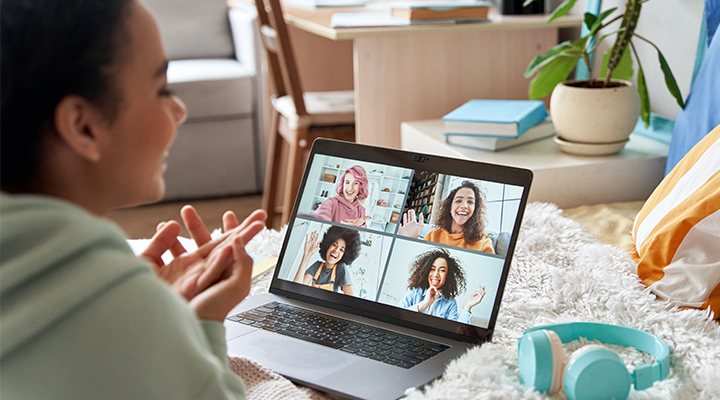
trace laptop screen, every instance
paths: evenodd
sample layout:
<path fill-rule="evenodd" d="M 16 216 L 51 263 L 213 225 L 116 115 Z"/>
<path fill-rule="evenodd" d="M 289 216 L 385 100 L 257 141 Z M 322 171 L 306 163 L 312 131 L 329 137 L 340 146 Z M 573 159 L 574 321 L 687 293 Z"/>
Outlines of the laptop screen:
<path fill-rule="evenodd" d="M 522 169 L 524 179 L 507 179 L 513 172 L 503 167 L 336 142 L 321 141 L 313 149 L 290 223 L 273 284 L 273 288 L 298 294 L 307 300 L 342 306 L 375 318 L 404 322 L 412 327 L 425 327 L 435 333 L 450 333 L 462 339 L 490 339 L 509 266 L 509 258 L 525 204 L 531 175 Z"/>

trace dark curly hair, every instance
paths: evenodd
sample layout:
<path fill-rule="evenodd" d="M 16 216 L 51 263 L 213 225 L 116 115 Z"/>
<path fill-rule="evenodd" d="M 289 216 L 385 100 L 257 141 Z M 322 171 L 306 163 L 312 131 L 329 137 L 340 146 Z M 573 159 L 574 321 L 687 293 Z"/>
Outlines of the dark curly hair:
<path fill-rule="evenodd" d="M 346 246 L 344 254 L 340 261 L 348 265 L 352 263 L 359 256 L 361 247 L 361 241 L 359 232 L 356 230 L 344 228 L 337 226 L 331 226 L 324 234 L 319 246 L 319 253 L 321 258 L 325 261 L 327 252 L 331 245 L 339 239 L 343 239 L 346 243 Z"/>
<path fill-rule="evenodd" d="M 68 95 L 78 95 L 99 106 L 109 121 L 113 122 L 123 99 L 116 80 L 122 62 L 131 55 L 127 49 L 131 39 L 127 21 L 131 13 L 132 0 L 89 1 L 85 0 L 3 0 L 1 4 L 0 21 L 2 94 L 1 99 L 1 159 L 0 175 L 3 190 L 26 190 L 41 173 L 45 141 L 55 131 L 54 112 L 59 102 Z"/>
<path fill-rule="evenodd" d="M 410 268 L 410 277 L 408 281 L 408 289 L 420 288 L 424 290 L 429 288 L 428 277 L 435 259 L 442 258 L 447 262 L 448 267 L 445 282 L 441 288 L 442 295 L 448 298 L 455 298 L 457 295 L 465 290 L 466 282 L 463 270 L 458 260 L 451 256 L 447 250 L 438 248 L 422 253 L 415 258 Z"/>
<path fill-rule="evenodd" d="M 451 213 L 452 205 L 454 198 L 459 190 L 463 188 L 468 188 L 474 191 L 475 197 L 475 205 L 473 213 L 469 220 L 463 226 L 463 238 L 467 243 L 472 244 L 486 237 L 485 228 L 485 218 L 486 208 L 484 196 L 478 187 L 473 183 L 469 181 L 463 181 L 461 185 L 451 191 L 441 204 L 435 217 L 434 224 L 450 233 L 453 221 Z"/>

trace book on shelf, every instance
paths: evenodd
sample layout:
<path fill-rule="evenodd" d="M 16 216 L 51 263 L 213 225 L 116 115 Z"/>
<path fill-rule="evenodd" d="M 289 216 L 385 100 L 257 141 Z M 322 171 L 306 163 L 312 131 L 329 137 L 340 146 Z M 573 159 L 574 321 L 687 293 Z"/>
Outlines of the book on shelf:
<path fill-rule="evenodd" d="M 387 11 L 353 12 L 340 12 L 332 14 L 330 26 L 334 28 L 353 27 L 399 26 L 404 26 L 420 24 L 454 24 L 456 20 L 407 20 L 394 17 Z"/>
<path fill-rule="evenodd" d="M 471 20 L 486 19 L 488 15 L 492 3 L 487 1 L 459 1 L 431 2 L 423 1 L 421 2 L 400 2 L 391 4 L 391 13 L 393 17 L 408 20 Z"/>
<path fill-rule="evenodd" d="M 445 137 L 448 144 L 494 151 L 500 150 L 531 142 L 553 136 L 555 135 L 556 131 L 551 121 L 547 120 L 529 129 L 522 136 L 515 138 L 511 138 L 491 137 L 467 134 L 452 134 L 444 133 Z"/>
<path fill-rule="evenodd" d="M 442 117 L 446 134 L 468 134 L 492 137 L 517 138 L 521 136 L 529 129 L 545 119 L 548 115 L 542 101 L 538 100 L 483 100 L 478 99 L 469 101 Z"/>
<path fill-rule="evenodd" d="M 311 9 L 326 7 L 347 7 L 362 6 L 366 4 L 369 0 L 284 0 L 283 4 L 291 7 Z"/>

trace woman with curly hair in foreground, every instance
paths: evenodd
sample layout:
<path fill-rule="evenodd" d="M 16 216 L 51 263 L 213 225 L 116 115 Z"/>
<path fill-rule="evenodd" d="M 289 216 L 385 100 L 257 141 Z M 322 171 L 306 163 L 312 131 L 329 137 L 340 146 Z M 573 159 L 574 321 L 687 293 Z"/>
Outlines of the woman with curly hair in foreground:
<path fill-rule="evenodd" d="M 361 245 L 360 235 L 357 230 L 349 229 L 336 226 L 331 226 L 324 234 L 322 240 L 318 243 L 318 233 L 314 230 L 306 240 L 302 260 L 294 278 L 294 282 L 301 283 L 322 289 L 336 292 L 340 291 L 348 295 L 354 295 L 353 283 L 347 265 L 352 263 L 359 256 Z M 322 261 L 318 260 L 308 267 L 309 262 L 314 252 L 318 251 Z"/>
<path fill-rule="evenodd" d="M 469 324 L 472 308 L 481 302 L 485 294 L 485 288 L 481 286 L 471 295 L 467 298 L 462 308 L 459 311 L 455 298 L 465 289 L 466 281 L 464 272 L 458 260 L 450 255 L 447 250 L 436 248 L 418 255 L 410 267 L 410 277 L 408 281 L 408 293 L 399 305 L 404 308 L 447 319 Z"/>

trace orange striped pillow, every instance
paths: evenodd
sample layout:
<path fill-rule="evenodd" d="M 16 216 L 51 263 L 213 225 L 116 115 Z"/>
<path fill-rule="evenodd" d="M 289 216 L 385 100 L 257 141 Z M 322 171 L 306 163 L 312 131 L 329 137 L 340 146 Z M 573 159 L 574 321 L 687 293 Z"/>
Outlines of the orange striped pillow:
<path fill-rule="evenodd" d="M 637 253 L 639 278 L 657 295 L 683 307 L 710 308 L 715 314 L 715 318 L 720 317 L 720 139 L 720 126 L 718 126 L 688 152 L 685 156 L 664 179 L 649 198 L 636 218 L 633 230 L 634 243 Z"/>

